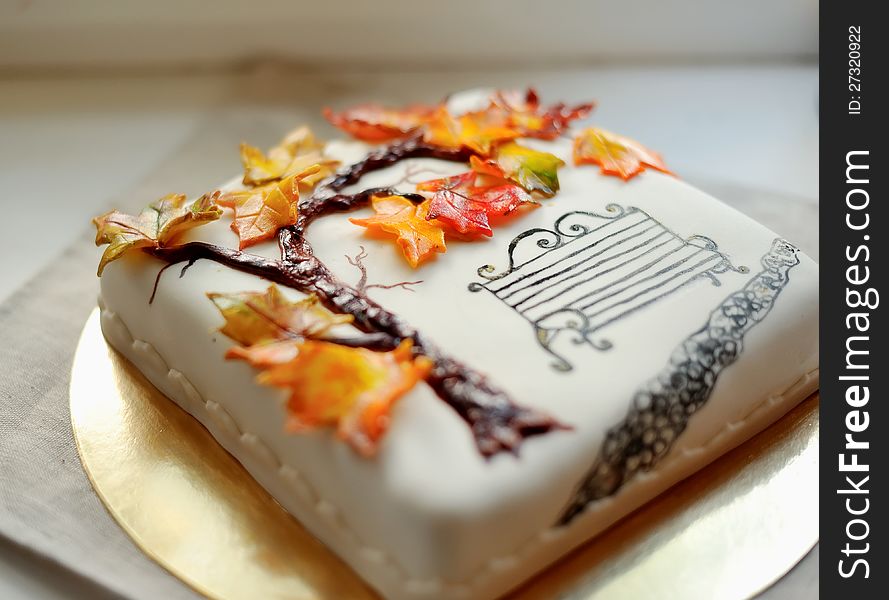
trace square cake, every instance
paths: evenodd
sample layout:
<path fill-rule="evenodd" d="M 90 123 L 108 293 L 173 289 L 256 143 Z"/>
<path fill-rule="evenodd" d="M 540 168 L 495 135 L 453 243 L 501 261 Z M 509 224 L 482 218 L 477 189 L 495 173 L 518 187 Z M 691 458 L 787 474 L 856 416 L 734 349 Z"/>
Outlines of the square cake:
<path fill-rule="evenodd" d="M 301 127 L 267 153 L 242 144 L 243 176 L 195 200 L 169 195 L 135 216 L 113 211 L 96 219 L 101 256 L 101 321 L 105 337 L 163 393 L 202 423 L 272 496 L 387 599 L 497 598 L 773 422 L 818 388 L 817 265 L 780 236 L 677 178 L 658 154 L 627 138 L 585 123 L 593 105 L 543 105 L 534 93 L 473 91 L 451 97 L 436 105 L 393 109 L 370 104 L 324 115 L 354 139 L 322 142 Z"/>

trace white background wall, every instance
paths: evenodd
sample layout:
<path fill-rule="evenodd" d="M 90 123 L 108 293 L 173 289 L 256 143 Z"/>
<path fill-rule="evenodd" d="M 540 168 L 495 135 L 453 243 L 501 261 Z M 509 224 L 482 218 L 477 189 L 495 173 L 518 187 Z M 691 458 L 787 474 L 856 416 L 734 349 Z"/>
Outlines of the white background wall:
<path fill-rule="evenodd" d="M 309 64 L 344 63 L 375 66 L 463 64 L 488 65 L 523 65 L 555 62 L 577 64 L 607 61 L 748 61 L 813 59 L 817 53 L 818 0 L 811 0 L 317 0 L 146 0 L 0 0 L 0 68 L 11 69 L 38 66 L 225 64 L 272 56 Z"/>

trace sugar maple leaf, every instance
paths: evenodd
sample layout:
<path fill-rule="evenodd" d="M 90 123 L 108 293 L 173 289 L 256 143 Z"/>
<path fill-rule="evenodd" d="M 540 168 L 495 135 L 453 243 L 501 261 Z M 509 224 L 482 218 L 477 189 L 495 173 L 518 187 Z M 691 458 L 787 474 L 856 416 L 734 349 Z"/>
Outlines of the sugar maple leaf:
<path fill-rule="evenodd" d="M 520 132 L 509 125 L 506 112 L 500 111 L 484 110 L 467 113 L 456 117 L 451 115 L 444 106 L 440 106 L 427 122 L 424 131 L 424 140 L 428 143 L 444 148 L 456 149 L 465 148 L 483 156 L 489 156 L 496 144 L 512 140 L 520 136 Z"/>
<path fill-rule="evenodd" d="M 391 195 L 372 197 L 372 205 L 375 215 L 365 219 L 353 218 L 349 219 L 354 224 L 366 227 L 370 230 L 377 230 L 396 236 L 396 241 L 408 263 L 415 268 L 421 263 L 429 259 L 437 253 L 446 252 L 444 230 L 441 223 L 429 216 L 429 200 L 425 201 L 418 205 L 403 196 Z"/>
<path fill-rule="evenodd" d="M 555 104 L 545 108 L 541 107 L 539 97 L 534 89 L 529 88 L 524 94 L 518 91 L 499 91 L 492 95 L 491 100 L 492 108 L 499 108 L 507 113 L 507 122 L 509 126 L 519 131 L 522 137 L 532 137 L 550 140 L 556 138 L 569 127 L 572 121 L 586 117 L 594 107 L 594 103 L 586 103 L 570 106 L 560 103 Z"/>
<path fill-rule="evenodd" d="M 574 142 L 573 154 L 575 164 L 599 164 L 602 174 L 618 176 L 626 181 L 641 173 L 647 168 L 652 168 L 668 174 L 672 174 L 658 154 L 646 148 L 634 140 L 620 136 L 598 128 L 587 128 L 579 133 Z"/>
<path fill-rule="evenodd" d="M 323 112 L 328 121 L 358 139 L 372 143 L 383 143 L 421 133 L 423 138 L 429 144 L 450 149 L 466 148 L 486 158 L 497 145 L 521 137 L 532 137 L 551 140 L 557 137 L 570 126 L 572 121 L 587 116 L 593 107 L 592 103 L 570 106 L 560 103 L 544 108 L 533 88 L 524 93 L 514 91 L 498 91 L 491 96 L 485 108 L 460 115 L 452 115 L 444 102 L 435 106 L 413 105 L 402 108 L 390 108 L 375 104 L 359 105 L 337 113 L 328 108 Z"/>
<path fill-rule="evenodd" d="M 476 186 L 477 173 L 473 170 L 465 173 L 449 177 L 422 182 L 417 185 L 417 191 L 431 192 L 427 218 L 440 220 L 460 234 L 481 234 L 489 237 L 493 234 L 488 217 L 505 215 L 526 204 L 536 204 L 520 186 L 497 179 L 492 185 Z"/>
<path fill-rule="evenodd" d="M 371 456 L 376 452 L 380 440 L 388 428 L 393 404 L 419 381 L 425 379 L 431 368 L 431 362 L 424 357 L 414 358 L 410 341 L 406 340 L 392 352 L 378 352 L 321 341 L 283 341 L 247 347 L 233 347 L 227 357 L 245 360 L 262 372 L 256 378 L 260 384 L 286 389 L 291 393 L 287 404 L 289 431 L 299 432 L 323 426 L 335 426 L 339 437 L 348 442 L 360 455 Z"/>
<path fill-rule="evenodd" d="M 559 190 L 558 169 L 566 163 L 551 153 L 537 151 L 515 143 L 511 142 L 497 148 L 493 158 L 486 161 L 474 156 L 470 157 L 473 170 L 480 173 L 511 180 L 518 183 L 528 192 L 537 192 L 546 196 L 552 196 Z"/>
<path fill-rule="evenodd" d="M 313 295 L 294 302 L 287 299 L 274 284 L 264 292 L 214 293 L 207 294 L 225 319 L 225 324 L 220 330 L 224 335 L 245 346 L 290 339 L 319 338 L 335 326 L 351 323 L 353 319 L 350 315 L 335 315 L 320 305 L 317 297 Z"/>
<path fill-rule="evenodd" d="M 355 106 L 338 113 L 333 111 L 329 108 L 324 108 L 324 116 L 332 124 L 358 139 L 370 143 L 381 143 L 405 137 L 422 126 L 434 111 L 435 107 L 418 104 L 411 105 L 401 108 L 390 108 L 377 104 L 369 103 Z"/>
<path fill-rule="evenodd" d="M 203 195 L 192 203 L 188 203 L 184 194 L 170 194 L 151 204 L 138 215 L 130 215 L 114 210 L 93 219 L 97 231 L 95 242 L 97 246 L 107 244 L 98 267 L 98 275 L 101 275 L 106 265 L 129 251 L 141 248 L 167 246 L 179 235 L 188 230 L 219 218 L 222 212 L 217 205 L 219 193 Z"/>
<path fill-rule="evenodd" d="M 281 227 L 292 225 L 296 222 L 299 196 L 299 182 L 305 178 L 317 174 L 320 169 L 320 165 L 314 165 L 297 174 L 288 176 L 279 182 L 248 190 L 225 193 L 218 198 L 219 205 L 234 209 L 234 218 L 230 228 L 239 236 L 239 249 L 243 249 L 274 236 Z"/>
<path fill-rule="evenodd" d="M 291 132 L 276 146 L 270 149 L 267 155 L 257 148 L 244 143 L 240 146 L 241 159 L 244 169 L 243 184 L 249 186 L 263 185 L 304 171 L 312 165 L 319 165 L 318 171 L 300 180 L 300 185 L 303 191 L 308 191 L 319 181 L 331 175 L 340 163 L 323 155 L 324 143 L 316 139 L 308 127 L 299 127 Z"/>
<path fill-rule="evenodd" d="M 591 103 L 568 106 L 560 102 L 545 108 L 532 88 L 525 93 L 510 91 L 498 91 L 491 96 L 486 108 L 460 115 L 452 115 L 444 102 L 435 106 L 413 105 L 402 108 L 389 108 L 376 104 L 359 105 L 338 113 L 326 108 L 323 115 L 333 124 L 358 139 L 373 143 L 383 143 L 421 133 L 424 141 L 435 146 L 451 149 L 466 148 L 484 157 L 489 156 L 497 145 L 522 137 L 532 137 L 551 140 L 559 136 L 574 120 L 585 117 L 594 108 Z"/>

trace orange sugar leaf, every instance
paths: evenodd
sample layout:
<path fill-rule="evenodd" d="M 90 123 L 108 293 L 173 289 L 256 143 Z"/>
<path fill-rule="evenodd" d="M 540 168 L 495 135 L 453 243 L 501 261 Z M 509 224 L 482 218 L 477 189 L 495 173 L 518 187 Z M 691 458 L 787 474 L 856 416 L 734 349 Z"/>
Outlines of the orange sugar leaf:
<path fill-rule="evenodd" d="M 431 258 L 437 253 L 442 253 L 446 251 L 444 232 L 441 223 L 427 217 L 429 210 L 429 200 L 418 205 L 403 196 L 395 195 L 391 196 L 375 196 L 372 200 L 372 205 L 375 215 L 366 219 L 350 218 L 352 223 L 374 230 L 381 231 L 395 236 L 396 241 L 408 263 L 415 268 L 421 263 Z"/>

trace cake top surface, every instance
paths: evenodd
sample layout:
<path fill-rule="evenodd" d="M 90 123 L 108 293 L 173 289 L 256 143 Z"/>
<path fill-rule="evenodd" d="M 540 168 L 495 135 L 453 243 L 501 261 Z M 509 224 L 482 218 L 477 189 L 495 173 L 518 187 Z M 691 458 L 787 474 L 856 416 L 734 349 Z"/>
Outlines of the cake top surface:
<path fill-rule="evenodd" d="M 169 354 L 207 356 L 207 367 L 191 375 L 202 388 L 220 391 L 246 374 L 255 379 L 256 402 L 268 402 L 295 444 L 336 432 L 345 442 L 329 450 L 335 461 L 347 462 L 366 476 L 387 477 L 395 490 L 443 510 L 486 502 L 486 489 L 535 500 L 544 519 L 574 517 L 565 501 L 584 473 L 596 472 L 583 498 L 608 496 L 673 452 L 701 446 L 727 424 L 745 419 L 754 399 L 782 393 L 817 363 L 817 267 L 787 241 L 672 175 L 661 157 L 637 142 L 596 127 L 571 129 L 572 122 L 587 118 L 593 106 L 542 105 L 535 95 L 477 91 L 454 96 L 437 106 L 393 110 L 371 105 L 326 114 L 329 120 L 357 139 L 322 143 L 302 127 L 266 153 L 244 145 L 245 177 L 192 202 L 170 196 L 141 215 L 106 214 L 97 219 L 97 243 L 107 244 L 101 267 L 111 279 L 147 268 L 152 286 L 128 291 L 165 315 L 162 327 Z M 181 341 L 177 332 L 196 329 L 223 335 Z M 159 273 L 166 264 L 188 266 L 183 277 Z"/>

